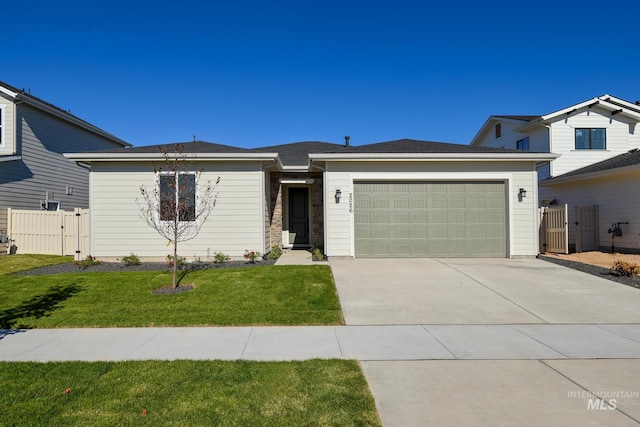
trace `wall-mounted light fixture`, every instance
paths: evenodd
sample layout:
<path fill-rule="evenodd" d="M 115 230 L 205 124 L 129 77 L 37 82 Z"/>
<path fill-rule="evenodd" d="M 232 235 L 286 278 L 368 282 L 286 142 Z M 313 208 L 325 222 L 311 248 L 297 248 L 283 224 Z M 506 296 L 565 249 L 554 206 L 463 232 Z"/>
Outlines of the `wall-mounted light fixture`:
<path fill-rule="evenodd" d="M 335 201 L 336 203 L 340 203 L 341 195 L 341 191 L 340 189 L 336 189 L 335 196 Z"/>
<path fill-rule="evenodd" d="M 519 201 L 522 202 L 523 198 L 527 197 L 526 196 L 526 190 L 524 188 L 520 188 L 519 190 L 518 197 Z"/>

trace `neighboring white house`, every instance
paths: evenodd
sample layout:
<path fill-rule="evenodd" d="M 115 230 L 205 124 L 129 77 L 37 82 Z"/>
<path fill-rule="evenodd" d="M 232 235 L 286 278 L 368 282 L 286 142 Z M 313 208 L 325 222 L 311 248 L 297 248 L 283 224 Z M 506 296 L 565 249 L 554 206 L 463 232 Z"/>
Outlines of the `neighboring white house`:
<path fill-rule="evenodd" d="M 7 231 L 7 208 L 32 210 L 43 209 L 50 210 L 82 208 L 89 208 L 89 172 L 86 165 L 79 165 L 63 156 L 64 152 L 100 150 L 126 146 L 130 144 L 65 111 L 23 91 L 0 81 L 0 232 Z"/>
<path fill-rule="evenodd" d="M 267 253 L 276 243 L 285 247 L 320 247 L 330 257 L 532 257 L 538 254 L 536 165 L 554 159 L 556 155 L 412 140 L 400 140 L 360 146 L 349 146 L 318 142 L 303 142 L 248 150 L 240 148 L 202 142 L 181 144 L 193 163 L 194 169 L 203 170 L 202 181 L 215 181 L 219 177 L 217 205 L 196 239 L 180 245 L 179 252 L 183 257 L 207 259 L 219 251 L 239 259 L 247 249 Z M 91 165 L 91 254 L 103 259 L 117 258 L 132 252 L 143 258 L 165 258 L 169 251 L 165 241 L 141 219 L 136 199 L 140 199 L 140 185 L 153 188 L 159 184 L 152 164 L 161 160 L 163 151 L 172 152 L 174 145 L 142 147 L 65 155 L 70 159 Z"/>
<path fill-rule="evenodd" d="M 603 95 L 542 116 L 520 116 L 498 115 L 489 117 L 471 142 L 471 146 L 510 148 L 525 151 L 554 153 L 560 156 L 549 164 L 538 166 L 540 184 L 539 197 L 541 206 L 568 204 L 569 245 L 580 250 L 610 248 L 610 230 L 612 223 L 630 222 L 621 226 L 624 234 L 619 240 L 616 249 L 638 250 L 638 234 L 640 230 L 640 210 L 631 208 L 640 184 L 639 177 L 613 165 L 620 163 L 614 160 L 605 171 L 600 169 L 594 176 L 589 166 L 622 156 L 631 151 L 640 148 L 640 105 L 608 95 Z M 593 226 L 587 224 L 595 220 L 599 223 Z M 592 236 L 587 239 L 585 233 Z"/>
<path fill-rule="evenodd" d="M 559 203 L 569 205 L 569 241 L 576 246 L 576 250 L 580 251 L 604 249 L 610 251 L 613 245 L 615 251 L 640 251 L 640 180 L 640 150 L 636 149 L 608 159 L 541 182 L 539 186 Z"/>

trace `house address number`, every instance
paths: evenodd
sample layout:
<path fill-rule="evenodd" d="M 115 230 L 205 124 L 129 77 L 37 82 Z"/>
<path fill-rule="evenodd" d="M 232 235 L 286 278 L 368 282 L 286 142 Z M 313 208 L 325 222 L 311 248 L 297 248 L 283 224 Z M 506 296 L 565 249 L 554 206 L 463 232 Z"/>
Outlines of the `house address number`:
<path fill-rule="evenodd" d="M 349 209 L 349 213 L 353 213 L 353 194 L 351 193 L 349 193 L 348 199 Z"/>

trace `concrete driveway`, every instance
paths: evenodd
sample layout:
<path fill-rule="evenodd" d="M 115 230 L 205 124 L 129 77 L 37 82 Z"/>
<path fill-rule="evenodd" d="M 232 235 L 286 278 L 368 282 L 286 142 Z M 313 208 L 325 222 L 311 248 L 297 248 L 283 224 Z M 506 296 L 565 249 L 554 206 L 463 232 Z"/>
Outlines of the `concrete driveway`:
<path fill-rule="evenodd" d="M 594 425 L 640 426 L 640 358 L 618 359 L 607 353 L 611 348 L 637 346 L 640 342 L 640 290 L 537 259 L 359 259 L 355 260 L 332 260 L 331 264 L 347 325 L 420 325 L 457 360 L 362 360 L 361 364 L 373 394 L 384 426 L 561 426 Z M 495 358 L 495 353 L 518 355 L 525 336 L 541 347 L 515 360 Z M 579 357 L 586 348 L 598 354 L 595 359 Z M 547 353 L 554 348 L 568 358 L 562 360 Z M 620 333 L 616 337 L 608 336 L 608 332 Z"/>
<path fill-rule="evenodd" d="M 640 323 L 640 291 L 608 280 L 537 259 L 357 259 L 353 260 L 332 260 L 331 264 L 347 325 L 450 324 L 482 324 L 591 323 Z"/>

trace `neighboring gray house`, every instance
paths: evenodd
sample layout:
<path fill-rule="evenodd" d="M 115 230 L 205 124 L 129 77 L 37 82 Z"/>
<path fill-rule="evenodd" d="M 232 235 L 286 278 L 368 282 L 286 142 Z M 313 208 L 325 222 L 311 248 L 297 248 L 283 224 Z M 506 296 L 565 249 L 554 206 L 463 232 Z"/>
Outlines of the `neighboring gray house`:
<path fill-rule="evenodd" d="M 130 146 L 130 144 L 79 118 L 22 90 L 0 82 L 0 232 L 7 230 L 7 208 L 22 209 L 70 210 L 89 207 L 89 173 L 88 168 L 64 157 L 61 153 L 91 151 Z"/>

